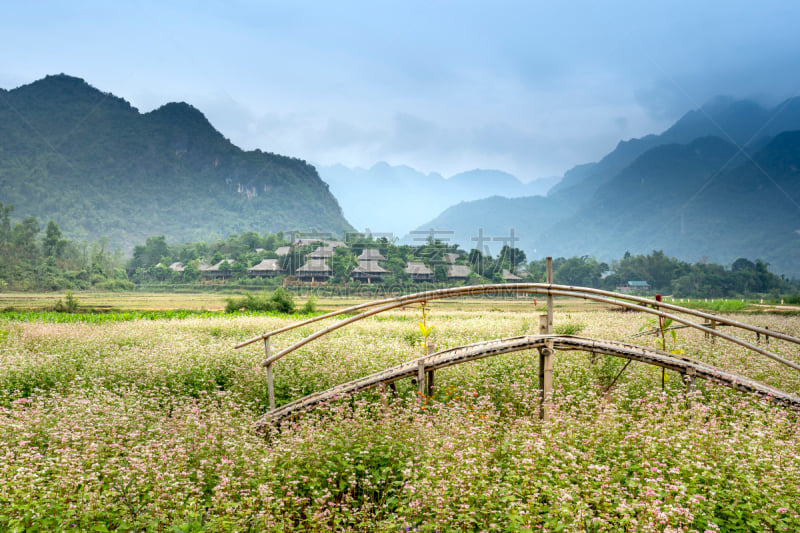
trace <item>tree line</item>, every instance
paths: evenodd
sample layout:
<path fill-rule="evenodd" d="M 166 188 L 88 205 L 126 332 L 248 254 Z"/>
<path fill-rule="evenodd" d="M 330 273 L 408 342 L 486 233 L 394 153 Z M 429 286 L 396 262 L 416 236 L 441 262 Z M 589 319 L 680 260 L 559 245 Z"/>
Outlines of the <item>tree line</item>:
<path fill-rule="evenodd" d="M 752 261 L 746 258 L 738 258 L 728 267 L 702 260 L 692 264 L 666 255 L 661 251 L 654 251 L 648 254 L 633 255 L 626 252 L 623 258 L 606 263 L 587 256 L 553 259 L 554 280 L 560 284 L 576 285 L 611 290 L 624 286 L 630 281 L 645 281 L 649 286 L 649 292 L 688 298 L 765 297 L 779 298 L 783 295 L 795 295 L 798 291 L 798 280 L 789 280 L 768 270 L 769 264 L 759 259 Z M 544 259 L 530 262 L 528 271 L 537 279 L 544 279 L 545 263 Z"/>
<path fill-rule="evenodd" d="M 625 254 L 623 258 L 607 263 L 588 256 L 553 259 L 554 277 L 556 283 L 599 288 L 613 291 L 631 281 L 646 281 L 649 287 L 648 292 L 692 298 L 755 297 L 790 297 L 798 293 L 798 280 L 790 280 L 769 271 L 769 264 L 759 259 L 739 258 L 728 267 L 703 260 L 691 263 L 666 255 L 661 250 L 646 254 Z M 201 273 L 196 267 L 201 261 L 214 265 L 224 259 L 234 259 L 230 274 L 233 281 L 247 280 L 247 268 L 266 258 L 278 259 L 286 274 L 291 276 L 306 260 L 306 256 L 321 243 L 295 245 L 292 238 L 282 233 L 261 235 L 255 232 L 247 232 L 210 243 L 203 242 L 169 245 L 163 236 L 148 238 L 144 244 L 136 247 L 128 264 L 128 273 L 136 283 L 146 283 L 155 281 L 180 284 L 200 280 Z M 530 282 L 545 282 L 545 259 L 528 260 L 523 250 L 505 245 L 497 256 L 474 249 L 467 252 L 452 244 L 433 239 L 415 247 L 359 234 L 347 236 L 347 248 L 337 248 L 328 263 L 333 271 L 332 284 L 352 283 L 348 277 L 357 264 L 356 258 L 365 248 L 377 248 L 386 259 L 380 263 L 388 272 L 380 284 L 393 287 L 411 282 L 405 268 L 407 261 L 422 261 L 433 270 L 435 282 L 448 282 L 445 254 L 456 254 L 456 264 L 469 265 L 471 272 L 464 284 L 503 283 L 502 272 L 506 270 Z M 182 262 L 190 272 L 182 274 L 170 271 L 166 266 L 176 261 Z M 274 252 L 280 247 L 290 247 L 289 254 L 279 256 Z M 281 281 L 259 280 L 265 284 L 275 284 Z"/>
<path fill-rule="evenodd" d="M 126 259 L 119 250 L 112 251 L 106 238 L 94 243 L 79 243 L 64 238 L 57 224 L 51 220 L 43 228 L 35 217 L 28 217 L 12 225 L 13 206 L 0 204 L 0 289 L 30 291 L 75 289 L 126 290 L 154 285 L 203 287 L 201 264 L 213 265 L 225 259 L 233 259 L 226 284 L 233 285 L 274 287 L 282 284 L 286 275 L 292 276 L 322 242 L 295 243 L 294 235 L 248 231 L 211 242 L 201 241 L 169 245 L 164 235 L 150 237 L 133 249 L 132 256 Z M 630 255 L 609 263 L 587 256 L 553 259 L 555 283 L 615 290 L 631 281 L 645 281 L 649 292 L 682 297 L 722 298 L 727 297 L 786 297 L 800 303 L 797 280 L 790 280 L 769 271 L 769 264 L 759 259 L 739 258 L 729 267 L 704 261 L 691 263 L 667 256 L 661 250 L 646 254 Z M 364 249 L 378 249 L 385 259 L 379 263 L 387 272 L 379 283 L 387 287 L 410 287 L 411 280 L 405 269 L 408 261 L 420 261 L 432 269 L 436 283 L 462 284 L 503 283 L 502 271 L 508 271 L 528 282 L 545 282 L 545 259 L 528 260 L 523 250 L 507 246 L 496 256 L 474 249 L 467 252 L 455 245 L 434 239 L 412 246 L 360 234 L 346 236 L 346 247 L 337 247 L 328 262 L 333 272 L 330 285 L 359 284 L 350 280 L 350 274 L 358 264 L 357 257 Z M 277 259 L 285 274 L 275 279 L 251 279 L 246 270 L 263 259 Z M 467 265 L 471 272 L 465 281 L 453 282 L 446 276 L 453 257 L 456 264 Z M 177 272 L 168 267 L 175 262 L 182 262 L 185 271 Z M 289 252 L 280 256 L 275 252 L 281 247 L 288 247 Z"/>
<path fill-rule="evenodd" d="M 107 290 L 132 290 L 136 286 L 128 280 L 123 254 L 119 251 L 110 251 L 107 238 L 95 243 L 79 243 L 63 238 L 61 230 L 52 219 L 47 223 L 42 234 L 42 228 L 37 218 L 27 217 L 12 225 L 11 217 L 15 206 L 0 204 L 0 289 L 24 291 L 39 291 L 73 289 L 84 290 L 90 289 Z"/>

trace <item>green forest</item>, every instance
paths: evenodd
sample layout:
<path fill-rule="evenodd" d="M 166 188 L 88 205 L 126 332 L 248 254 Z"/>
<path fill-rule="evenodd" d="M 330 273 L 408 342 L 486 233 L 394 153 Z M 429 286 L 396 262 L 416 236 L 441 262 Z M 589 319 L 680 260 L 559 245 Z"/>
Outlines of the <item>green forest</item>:
<path fill-rule="evenodd" d="M 118 250 L 111 251 L 106 238 L 91 244 L 87 242 L 80 243 L 63 238 L 62 231 L 52 219 L 44 226 L 34 217 L 27 217 L 14 225 L 10 220 L 15 206 L 0 204 L 0 290 L 39 291 L 72 289 L 121 290 L 132 290 L 136 287 L 128 278 L 122 252 Z"/>

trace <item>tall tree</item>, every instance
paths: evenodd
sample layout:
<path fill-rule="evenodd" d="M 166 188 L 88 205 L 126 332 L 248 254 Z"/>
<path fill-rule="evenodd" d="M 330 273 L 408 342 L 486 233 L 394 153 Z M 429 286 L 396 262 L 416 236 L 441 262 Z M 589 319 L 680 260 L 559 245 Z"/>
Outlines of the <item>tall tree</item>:
<path fill-rule="evenodd" d="M 333 277 L 335 282 L 342 283 L 348 279 L 353 270 L 358 265 L 357 260 L 347 247 L 337 247 L 331 259 L 331 268 L 333 272 Z"/>
<path fill-rule="evenodd" d="M 12 241 L 15 248 L 15 253 L 20 256 L 30 259 L 35 258 L 39 252 L 37 244 L 37 237 L 41 229 L 39 225 L 38 220 L 34 217 L 26 217 L 22 222 L 15 225 L 12 231 Z"/>
<path fill-rule="evenodd" d="M 50 220 L 47 225 L 42 244 L 45 257 L 51 257 L 60 258 L 68 241 L 62 239 L 62 232 L 54 221 Z"/>

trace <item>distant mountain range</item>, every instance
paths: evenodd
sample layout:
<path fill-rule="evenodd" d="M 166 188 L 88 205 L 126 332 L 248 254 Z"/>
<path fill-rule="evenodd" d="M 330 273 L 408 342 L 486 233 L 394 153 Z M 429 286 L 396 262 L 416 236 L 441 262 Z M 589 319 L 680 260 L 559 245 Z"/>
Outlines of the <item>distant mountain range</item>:
<path fill-rule="evenodd" d="M 207 240 L 247 231 L 265 232 L 318 230 L 339 233 L 354 229 L 345 219 L 337 202 L 312 165 L 300 160 L 255 150 L 246 153 L 217 132 L 200 111 L 185 103 L 170 103 L 144 115 L 122 99 L 95 89 L 83 80 L 62 74 L 49 77 L 9 91 L 0 90 L 0 202 L 15 205 L 14 217 L 36 216 L 42 224 L 53 218 L 68 238 L 94 240 L 107 236 L 111 244 L 129 250 L 148 236 L 165 235 L 172 242 Z"/>
<path fill-rule="evenodd" d="M 457 174 L 447 179 L 437 173 L 426 174 L 407 166 L 393 166 L 381 161 L 368 169 L 347 167 L 340 165 L 318 167 L 320 175 L 340 202 L 346 217 L 361 231 L 367 228 L 376 233 L 390 233 L 399 237 L 456 202 L 479 199 L 494 195 L 500 195 L 512 198 L 546 193 L 560 178 L 546 178 L 524 183 L 511 174 L 497 170 L 485 170 L 477 169 Z"/>
<path fill-rule="evenodd" d="M 470 249 L 478 246 L 495 256 L 504 244 L 514 244 L 533 257 L 591 255 L 603 260 L 660 249 L 684 260 L 729 263 L 739 257 L 769 261 L 776 272 L 800 277 L 800 99 L 791 99 L 770 110 L 751 101 L 720 98 L 684 116 L 663 133 L 623 142 L 598 162 L 578 165 L 560 179 L 544 179 L 525 184 L 510 174 L 495 170 L 473 170 L 446 179 L 437 173 L 425 174 L 411 168 L 378 163 L 371 168 L 321 167 L 320 172 L 304 161 L 264 152 L 241 150 L 215 130 L 200 111 L 185 103 L 169 103 L 144 115 L 121 98 L 99 91 L 81 79 L 61 74 L 8 91 L 0 89 L 0 203 L 15 205 L 14 218 L 37 217 L 42 225 L 52 218 L 70 240 L 94 240 L 107 236 L 110 245 L 129 250 L 149 236 L 164 235 L 172 242 L 209 240 L 243 232 L 316 231 L 339 234 L 356 229 L 345 218 L 333 191 L 356 228 L 399 237 L 414 227 Z"/>
<path fill-rule="evenodd" d="M 453 240 L 466 249 L 475 247 L 477 234 L 502 239 L 514 228 L 516 245 L 535 257 L 589 255 L 605 260 L 621 257 L 625 252 L 646 253 L 656 249 L 688 261 L 709 260 L 729 265 L 736 257 L 761 258 L 771 263 L 773 271 L 800 277 L 800 131 L 800 99 L 791 99 L 772 109 L 766 109 L 753 102 L 720 99 L 687 114 L 664 133 L 620 143 L 614 151 L 596 163 L 582 165 L 569 171 L 547 196 L 510 199 L 495 197 L 454 205 L 417 229 L 454 230 Z M 488 251 L 496 254 L 503 243 L 495 243 Z"/>

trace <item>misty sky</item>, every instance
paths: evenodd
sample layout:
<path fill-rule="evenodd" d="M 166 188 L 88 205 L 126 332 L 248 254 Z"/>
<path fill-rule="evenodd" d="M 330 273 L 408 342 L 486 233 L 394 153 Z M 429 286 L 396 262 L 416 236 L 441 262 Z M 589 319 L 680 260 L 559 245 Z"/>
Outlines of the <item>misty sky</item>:
<path fill-rule="evenodd" d="M 800 3 L 791 1 L 616 2 L 604 1 L 425 1 L 297 2 L 249 1 L 197 2 L 175 1 L 11 2 L 4 5 L 0 22 L 0 87 L 10 89 L 61 72 L 80 77 L 98 89 L 123 97 L 144 113 L 171 101 L 185 101 L 200 109 L 217 129 L 241 148 L 276 152 L 318 163 L 368 167 L 379 160 L 448 175 L 475 168 L 497 168 L 527 180 L 561 174 L 574 165 L 599 159 L 621 140 L 661 131 L 682 115 L 718 94 L 755 98 L 769 106 L 800 92 Z"/>

